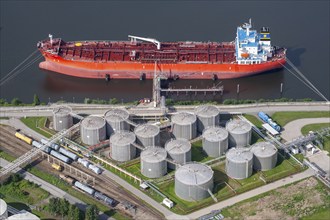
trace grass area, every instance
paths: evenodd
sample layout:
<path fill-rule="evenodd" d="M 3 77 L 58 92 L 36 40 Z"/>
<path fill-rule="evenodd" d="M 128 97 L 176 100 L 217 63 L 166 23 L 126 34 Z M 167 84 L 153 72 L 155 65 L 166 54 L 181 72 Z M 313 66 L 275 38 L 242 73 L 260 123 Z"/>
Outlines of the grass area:
<path fill-rule="evenodd" d="M 244 117 L 247 119 L 257 127 L 260 129 L 262 128 L 262 126 L 263 122 L 259 120 L 256 116 L 247 114 L 244 114 Z"/>
<path fill-rule="evenodd" d="M 287 219 L 291 218 L 298 219 L 329 219 L 330 215 L 330 192 L 328 188 L 324 187 L 324 185 L 314 177 L 308 178 L 253 197 L 226 208 L 222 209 L 222 214 L 228 219 Z"/>
<path fill-rule="evenodd" d="M 6 160 L 11 162 L 15 160 L 16 158 L 5 152 L 1 150 L 0 151 L 0 158 L 2 158 Z"/>
<path fill-rule="evenodd" d="M 45 129 L 45 125 L 47 118 L 48 117 L 27 117 L 25 118 L 21 118 L 21 121 L 27 126 L 33 130 L 39 133 L 48 138 L 52 137 L 53 135 L 53 134 Z"/>
<path fill-rule="evenodd" d="M 294 120 L 305 118 L 313 118 L 330 117 L 330 112 L 326 111 L 312 111 L 308 112 L 277 112 L 275 113 L 271 116 L 273 120 L 277 122 L 282 127 L 288 123 Z"/>
<path fill-rule="evenodd" d="M 0 184 L 0 197 L 5 200 L 7 204 L 19 210 L 23 210 L 24 209 L 29 211 L 43 219 L 52 219 L 53 217 L 46 210 L 42 210 L 43 204 L 46 203 L 48 198 L 50 194 L 46 191 L 39 187 L 38 185 L 23 179 L 18 181 L 11 181 L 10 183 Z M 39 211 L 34 208 L 31 211 L 31 207 L 36 207 Z"/>
<path fill-rule="evenodd" d="M 207 155 L 204 151 L 202 145 L 202 140 L 199 140 L 199 141 L 192 143 L 191 153 L 192 155 L 192 161 L 203 162 L 207 161 L 213 158 L 207 156 Z"/>

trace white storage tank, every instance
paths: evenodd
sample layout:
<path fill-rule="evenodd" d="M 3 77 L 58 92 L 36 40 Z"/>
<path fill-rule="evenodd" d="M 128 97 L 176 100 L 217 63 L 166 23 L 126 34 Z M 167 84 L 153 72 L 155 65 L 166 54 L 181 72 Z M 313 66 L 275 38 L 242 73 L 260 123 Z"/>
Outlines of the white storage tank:
<path fill-rule="evenodd" d="M 88 145 L 93 145 L 97 144 L 106 139 L 106 123 L 104 119 L 104 118 L 96 116 L 89 116 L 85 118 L 84 118 L 81 123 L 81 138 L 82 142 Z"/>
<path fill-rule="evenodd" d="M 184 138 L 188 140 L 190 140 L 196 138 L 197 134 L 197 128 L 196 119 L 197 121 L 196 115 L 191 113 L 185 112 L 180 112 L 172 116 L 172 132 L 175 138 Z"/>
<path fill-rule="evenodd" d="M 167 151 L 168 155 L 169 158 L 173 160 L 177 163 L 180 164 L 184 164 L 191 161 L 191 144 L 188 140 L 179 138 L 180 139 L 171 139 L 165 143 L 165 150 Z M 174 164 L 170 163 L 168 163 L 168 167 L 172 169 L 176 169 L 176 167 Z"/>
<path fill-rule="evenodd" d="M 251 143 L 252 127 L 248 122 L 241 120 L 235 119 L 227 122 L 226 127 L 226 129 L 229 133 L 229 146 L 232 147 L 247 147 Z"/>
<path fill-rule="evenodd" d="M 8 207 L 5 201 L 1 199 L 0 200 L 0 220 L 4 220 L 7 219 L 8 215 Z"/>
<path fill-rule="evenodd" d="M 208 166 L 200 163 L 188 163 L 178 168 L 175 172 L 175 192 L 177 196 L 185 200 L 190 201 L 196 201 L 204 199 L 210 196 L 210 193 L 212 193 L 213 187 L 213 177 L 214 173 L 212 169 Z"/>
<path fill-rule="evenodd" d="M 136 136 L 136 143 L 144 147 L 151 146 L 158 146 L 160 143 L 160 129 L 158 126 L 150 124 L 140 124 L 142 125 L 138 125 L 135 129 L 134 132 Z"/>
<path fill-rule="evenodd" d="M 107 137 L 110 137 L 112 133 L 122 130 L 129 130 L 130 128 L 129 123 L 128 125 L 127 121 L 129 118 L 129 113 L 126 109 L 120 108 L 115 108 L 117 109 L 112 109 L 106 112 L 104 116 L 106 121 L 106 125 Z"/>
<path fill-rule="evenodd" d="M 149 178 L 158 178 L 164 176 L 167 172 L 167 163 L 166 159 L 167 157 L 167 153 L 165 149 L 164 148 L 151 146 L 142 151 L 140 156 L 141 160 L 141 173 L 145 176 Z"/>
<path fill-rule="evenodd" d="M 268 142 L 259 142 L 252 145 L 251 151 L 253 154 L 253 168 L 258 171 L 260 171 L 258 170 L 264 171 L 272 169 L 276 166 L 277 162 L 277 155 L 278 151 L 277 149 L 272 143 Z"/>
<path fill-rule="evenodd" d="M 26 211 L 27 210 L 22 210 L 17 214 L 13 215 L 7 218 L 7 220 L 40 220 L 40 218 L 35 215 L 31 213 Z"/>
<path fill-rule="evenodd" d="M 202 137 L 203 136 L 202 142 L 203 144 L 203 149 L 209 157 L 219 157 L 224 155 L 228 148 L 228 133 L 226 129 L 219 127 L 209 127 L 204 130 Z"/>
<path fill-rule="evenodd" d="M 110 144 L 111 148 L 110 155 L 112 159 L 122 162 L 131 160 L 135 158 L 136 154 L 136 149 L 133 145 L 136 139 L 136 137 L 134 133 L 127 131 L 119 131 L 115 133 L 110 137 Z"/>
<path fill-rule="evenodd" d="M 54 130 L 59 131 L 70 128 L 73 124 L 73 118 L 71 114 L 72 110 L 69 106 L 58 106 L 53 109 L 53 126 Z"/>
<path fill-rule="evenodd" d="M 199 133 L 202 133 L 207 127 L 214 126 L 218 126 L 220 121 L 220 112 L 218 108 L 214 106 L 210 105 L 203 105 L 196 107 L 195 112 L 195 113 L 197 116 L 197 129 Z"/>
<path fill-rule="evenodd" d="M 234 179 L 244 179 L 252 175 L 253 161 L 253 155 L 249 149 L 245 148 L 232 148 L 227 151 L 226 156 L 226 172 L 228 176 Z"/>

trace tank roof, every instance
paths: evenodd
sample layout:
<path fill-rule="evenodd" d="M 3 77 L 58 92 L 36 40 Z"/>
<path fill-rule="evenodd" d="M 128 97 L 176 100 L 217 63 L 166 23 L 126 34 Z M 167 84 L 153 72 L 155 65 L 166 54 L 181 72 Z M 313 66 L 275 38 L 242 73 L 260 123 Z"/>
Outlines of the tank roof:
<path fill-rule="evenodd" d="M 72 109 L 68 106 L 59 106 L 57 107 L 56 107 L 53 109 L 53 113 L 57 115 L 66 115 L 71 113 L 72 111 Z"/>
<path fill-rule="evenodd" d="M 228 138 L 228 131 L 222 127 L 214 126 L 215 127 L 210 127 L 206 128 L 203 132 L 203 138 L 204 138 L 209 141 L 215 141 L 213 142 L 220 141 L 221 141 L 227 138 Z"/>
<path fill-rule="evenodd" d="M 107 121 L 111 121 L 116 122 L 126 120 L 129 118 L 129 114 L 127 110 L 122 108 L 115 108 L 117 109 L 112 109 L 106 112 L 105 114 L 105 118 Z"/>
<path fill-rule="evenodd" d="M 7 204 L 4 200 L 0 199 L 0 216 L 4 214 L 7 210 Z"/>
<path fill-rule="evenodd" d="M 188 140 L 179 138 L 180 139 L 172 139 L 170 140 L 165 144 L 165 148 L 168 153 L 173 154 L 180 154 L 188 152 L 190 149 L 191 151 L 191 144 Z"/>
<path fill-rule="evenodd" d="M 217 116 L 220 112 L 218 108 L 214 106 L 210 105 L 202 105 L 195 108 L 195 113 L 197 116 L 212 117 Z"/>
<path fill-rule="evenodd" d="M 241 134 L 246 133 L 246 132 L 251 130 L 252 128 L 252 126 L 247 122 L 242 120 L 234 119 L 235 120 L 231 120 L 226 124 L 226 128 L 229 132 L 237 134 Z"/>
<path fill-rule="evenodd" d="M 100 128 L 104 126 L 105 126 L 105 122 L 104 118 L 97 116 L 89 116 L 85 118 L 82 121 L 81 126 L 83 126 L 85 128 Z"/>
<path fill-rule="evenodd" d="M 141 124 L 136 127 L 134 131 L 135 134 L 141 137 L 151 137 L 157 135 L 158 135 L 160 130 L 158 126 L 150 124 Z"/>
<path fill-rule="evenodd" d="M 196 120 L 196 115 L 192 113 L 184 112 L 180 112 L 172 116 L 172 122 L 176 124 L 183 125 L 188 125 L 194 123 Z"/>
<path fill-rule="evenodd" d="M 135 134 L 129 131 L 119 131 L 110 136 L 110 143 L 121 146 L 125 146 L 125 145 L 134 143 L 136 139 L 136 138 Z"/>
<path fill-rule="evenodd" d="M 165 149 L 160 147 L 147 147 L 146 149 L 141 152 L 141 159 L 146 162 L 153 163 L 161 162 L 162 161 L 166 159 L 167 155 L 167 153 Z"/>
<path fill-rule="evenodd" d="M 179 167 L 175 173 L 175 178 L 181 182 L 187 185 L 199 185 L 203 184 L 207 182 L 213 178 L 213 171 L 209 166 L 199 163 L 189 163 Z"/>
<path fill-rule="evenodd" d="M 245 148 L 232 148 L 228 150 L 226 154 L 226 158 L 232 161 L 234 161 L 240 163 L 248 161 L 253 159 L 253 155 L 251 151 L 249 149 Z"/>
<path fill-rule="evenodd" d="M 268 142 L 257 142 L 259 143 L 255 143 L 251 148 L 251 152 L 257 157 L 269 157 L 274 155 L 278 151 L 277 149 L 272 143 Z"/>
<path fill-rule="evenodd" d="M 21 211 L 20 212 L 20 213 L 13 215 L 7 218 L 7 220 L 21 220 L 19 219 L 26 220 L 40 220 L 40 218 L 33 214 L 24 210 L 23 210 Z"/>

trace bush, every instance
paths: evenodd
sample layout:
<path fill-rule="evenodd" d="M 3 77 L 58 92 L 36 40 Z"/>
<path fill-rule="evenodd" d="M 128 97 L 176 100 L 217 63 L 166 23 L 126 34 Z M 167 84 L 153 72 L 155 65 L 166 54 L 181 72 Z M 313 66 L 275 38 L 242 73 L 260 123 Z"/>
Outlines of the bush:
<path fill-rule="evenodd" d="M 117 104 L 120 102 L 115 98 L 113 98 L 109 100 L 109 104 L 114 104 L 112 105 Z"/>
<path fill-rule="evenodd" d="M 13 98 L 11 102 L 11 103 L 13 106 L 17 106 L 23 103 L 17 98 Z"/>
<path fill-rule="evenodd" d="M 91 104 L 92 100 L 89 98 L 85 98 L 84 100 L 84 104 Z"/>

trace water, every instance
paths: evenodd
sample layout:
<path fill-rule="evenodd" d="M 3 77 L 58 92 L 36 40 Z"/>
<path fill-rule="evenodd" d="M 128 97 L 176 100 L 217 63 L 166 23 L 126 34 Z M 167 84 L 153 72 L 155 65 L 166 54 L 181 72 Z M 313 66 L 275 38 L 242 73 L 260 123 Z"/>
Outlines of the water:
<path fill-rule="evenodd" d="M 139 2 L 131 1 L 67 1 L 1 1 L 1 32 L 0 36 L 1 64 L 1 78 L 8 73 L 36 49 L 36 43 L 40 40 L 46 38 L 49 33 L 68 41 L 72 40 L 97 39 L 126 40 L 128 34 L 140 36 L 153 37 L 161 41 L 191 40 L 196 41 L 234 41 L 237 26 L 251 18 L 253 26 L 259 31 L 261 26 L 267 26 L 271 28 L 272 44 L 288 48 L 287 56 L 298 68 L 326 97 L 330 100 L 329 87 L 329 1 L 278 1 L 202 1 L 171 1 L 167 2 L 157 1 L 143 1 Z M 17 97 L 25 102 L 32 102 L 34 94 L 38 94 L 42 101 L 46 102 L 64 99 L 68 101 L 83 101 L 85 97 L 105 99 L 116 98 L 120 101 L 131 101 L 151 96 L 152 82 L 135 80 L 113 80 L 108 83 L 102 80 L 94 80 L 74 78 L 38 69 L 37 63 L 0 88 L 0 96 L 8 100 Z M 287 71 L 284 69 L 260 75 L 245 78 L 221 81 L 225 91 L 223 97 L 210 95 L 188 96 L 171 96 L 177 99 L 194 98 L 216 100 L 230 98 L 237 98 L 236 89 L 240 84 L 240 93 L 238 98 L 243 99 L 277 98 L 281 97 L 280 86 L 283 82 L 283 97 L 294 98 L 312 98 L 318 100 L 322 100 Z M 191 87 L 205 88 L 213 85 L 212 80 L 179 80 L 171 84 L 177 88 Z"/>

